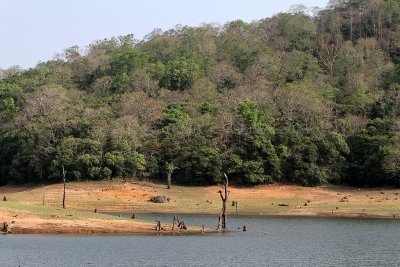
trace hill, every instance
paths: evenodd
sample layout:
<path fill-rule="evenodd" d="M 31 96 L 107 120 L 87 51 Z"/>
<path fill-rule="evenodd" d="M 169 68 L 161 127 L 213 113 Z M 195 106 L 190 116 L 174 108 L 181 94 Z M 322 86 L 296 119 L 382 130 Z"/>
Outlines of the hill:
<path fill-rule="evenodd" d="M 286 183 L 312 186 L 330 183 L 363 186 L 398 186 L 400 181 L 400 144 L 399 139 L 400 89 L 400 5 L 398 0 L 333 0 L 328 7 L 312 14 L 301 8 L 249 23 L 237 20 L 221 26 L 208 24 L 198 27 L 180 26 L 164 32 L 155 30 L 143 40 L 135 40 L 132 35 L 116 37 L 93 42 L 85 49 L 70 47 L 54 59 L 39 64 L 34 68 L 26 70 L 11 68 L 0 72 L 0 184 L 61 181 L 64 166 L 68 181 L 101 180 L 117 177 L 145 180 L 162 180 L 170 173 L 174 184 L 209 185 L 219 183 L 223 173 L 227 173 L 232 183 L 238 185 L 254 185 L 274 183 Z"/>

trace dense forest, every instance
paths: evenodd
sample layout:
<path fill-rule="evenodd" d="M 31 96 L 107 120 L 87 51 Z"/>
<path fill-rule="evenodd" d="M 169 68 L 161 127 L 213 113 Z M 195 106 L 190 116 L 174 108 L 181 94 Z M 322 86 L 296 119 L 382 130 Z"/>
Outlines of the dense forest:
<path fill-rule="evenodd" d="M 400 2 L 396 0 L 332 0 L 325 9 L 310 11 L 298 5 L 286 13 L 248 23 L 238 20 L 221 25 L 205 24 L 198 27 L 178 26 L 168 31 L 154 30 L 142 40 L 136 40 L 132 34 L 93 42 L 86 48 L 70 47 L 54 58 L 27 70 L 11 67 L 0 71 L 0 184 L 32 182 L 60 182 L 62 166 L 66 168 L 68 180 L 95 180 L 115 177 L 157 180 L 165 180 L 169 171 L 175 184 L 217 184 L 225 171 L 233 183 L 248 185 L 279 182 L 300 184 L 309 186 L 330 183 L 364 186 L 400 185 Z"/>

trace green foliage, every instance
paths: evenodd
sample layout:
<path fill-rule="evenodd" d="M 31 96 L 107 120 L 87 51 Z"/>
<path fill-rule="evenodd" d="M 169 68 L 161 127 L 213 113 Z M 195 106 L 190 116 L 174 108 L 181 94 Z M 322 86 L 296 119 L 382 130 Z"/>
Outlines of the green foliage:
<path fill-rule="evenodd" d="M 296 50 L 289 53 L 284 57 L 282 65 L 281 74 L 284 83 L 289 83 L 297 81 L 304 79 L 311 79 L 317 77 L 321 70 L 318 64 L 317 59 L 310 54 L 302 52 Z"/>
<path fill-rule="evenodd" d="M 393 122 L 389 120 L 376 119 L 370 121 L 366 128 L 348 138 L 348 142 L 350 149 L 350 163 L 348 169 L 348 174 L 346 182 L 352 184 L 372 186 L 393 184 L 395 185 L 399 185 L 399 176 L 397 164 L 399 159 L 398 156 L 399 155 L 398 136 L 395 132 Z"/>
<path fill-rule="evenodd" d="M 134 71 L 145 67 L 148 62 L 148 57 L 147 53 L 137 50 L 139 49 L 128 47 L 124 47 L 119 51 L 118 51 L 111 57 L 109 69 L 108 74 L 115 78 L 112 82 L 112 86 L 115 92 L 121 93 L 127 91 L 131 89 L 131 84 L 132 80 L 131 76 Z"/>
<path fill-rule="evenodd" d="M 259 51 L 258 50 L 251 47 L 243 41 L 241 40 L 227 40 L 224 45 L 223 49 L 230 59 L 239 70 L 243 72 L 244 71 L 249 67 L 253 65 L 254 64 Z"/>
<path fill-rule="evenodd" d="M 202 73 L 199 65 L 196 59 L 190 58 L 181 57 L 167 62 L 165 67 L 165 71 L 160 81 L 160 86 L 168 88 L 172 90 L 184 90 L 190 88 L 197 77 L 200 77 Z"/>
<path fill-rule="evenodd" d="M 76 46 L 65 49 L 59 58 L 40 63 L 27 71 L 15 66 L 0 72 L 0 185 L 12 182 L 56 182 L 62 179 L 61 168 L 66 167 L 68 180 L 107 179 L 117 177 L 144 179 L 159 179 L 174 168 L 174 182 L 184 184 L 211 184 L 221 182 L 222 172 L 227 172 L 232 183 L 250 185 L 278 182 L 294 183 L 309 186 L 331 183 L 365 186 L 400 185 L 400 138 L 399 134 L 400 112 L 400 52 L 399 47 L 400 5 L 398 0 L 372 1 L 331 1 L 328 8 L 310 16 L 301 8 L 248 24 L 240 20 L 229 22 L 222 27 L 212 24 L 197 27 L 179 26 L 166 31 L 155 30 L 141 41 L 135 40 L 132 35 L 116 37 L 94 42 L 84 51 Z"/>
<path fill-rule="evenodd" d="M 0 83 L 0 121 L 4 122 L 9 120 L 16 116 L 21 108 L 25 101 L 25 96 L 21 88 L 14 84 Z"/>
<path fill-rule="evenodd" d="M 253 184 L 276 181 L 279 180 L 281 174 L 280 161 L 272 141 L 275 134 L 274 128 L 268 124 L 272 119 L 265 113 L 261 113 L 258 106 L 255 102 L 248 100 L 240 102 L 238 110 L 240 117 L 237 123 L 238 133 L 234 133 L 234 138 L 241 141 L 241 146 L 235 148 L 235 155 L 229 161 L 230 174 L 235 181 L 245 184 Z"/>
<path fill-rule="evenodd" d="M 265 174 L 265 172 L 262 160 L 258 159 L 259 160 L 243 160 L 240 156 L 233 154 L 229 160 L 228 167 L 228 172 L 232 178 L 233 182 L 241 184 L 248 184 L 252 185 L 264 183 L 270 183 L 273 181 L 271 176 Z"/>
<path fill-rule="evenodd" d="M 213 106 L 210 102 L 203 102 L 198 108 L 199 112 L 202 114 L 213 113 L 215 110 Z"/>
<path fill-rule="evenodd" d="M 307 186 L 312 186 L 326 183 L 329 177 L 334 183 L 340 176 L 340 168 L 335 170 L 335 166 L 329 165 L 332 161 L 336 163 L 335 165 L 341 167 L 340 162 L 336 162 L 334 158 L 324 154 L 330 148 L 330 153 L 340 159 L 340 152 L 344 153 L 347 151 L 336 151 L 338 148 L 342 149 L 339 138 L 332 132 L 332 139 L 339 142 L 339 144 L 329 142 L 327 141 L 323 144 L 309 137 L 303 135 L 292 129 L 288 128 L 277 133 L 277 141 L 275 141 L 281 145 L 279 150 L 282 157 L 282 161 L 283 179 L 289 182 Z"/>
<path fill-rule="evenodd" d="M 306 51 L 311 49 L 313 44 L 314 39 L 317 35 L 317 28 L 311 18 L 303 14 L 285 14 L 282 18 L 278 26 L 280 30 L 282 36 L 288 39 L 290 43 L 290 49 L 294 50 L 293 49 L 301 51 Z"/>
<path fill-rule="evenodd" d="M 165 127 L 171 124 L 174 124 L 180 122 L 188 121 L 190 118 L 189 114 L 185 112 L 182 105 L 180 104 L 170 104 L 163 113 L 163 117 L 161 121 L 160 120 L 160 125 L 161 127 Z"/>

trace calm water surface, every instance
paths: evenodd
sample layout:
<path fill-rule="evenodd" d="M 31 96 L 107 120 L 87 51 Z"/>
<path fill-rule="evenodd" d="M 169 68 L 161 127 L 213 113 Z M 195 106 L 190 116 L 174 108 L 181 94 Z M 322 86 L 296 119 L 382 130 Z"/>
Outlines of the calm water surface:
<path fill-rule="evenodd" d="M 236 231 L 224 234 L 188 235 L 158 235 L 80 236 L 6 235 L 0 237 L 0 266 L 61 266 L 400 266 L 400 221 L 387 219 L 345 219 L 323 218 L 271 217 L 249 217 L 235 216 L 228 219 L 229 228 Z M 179 215 L 180 219 L 186 221 L 188 225 L 197 225 L 215 228 L 217 223 L 217 216 L 191 215 Z M 171 215 L 154 214 L 136 215 L 137 219 L 160 220 L 170 223 L 172 219 Z M 247 232 L 242 232 L 236 229 L 245 224 L 249 227 Z"/>

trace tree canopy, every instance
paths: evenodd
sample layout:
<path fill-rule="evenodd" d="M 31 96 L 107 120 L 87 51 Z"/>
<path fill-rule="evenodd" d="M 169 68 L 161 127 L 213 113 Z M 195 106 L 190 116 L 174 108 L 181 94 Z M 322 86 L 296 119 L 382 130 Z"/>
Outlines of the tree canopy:
<path fill-rule="evenodd" d="M 198 27 L 178 26 L 167 31 L 155 30 L 142 40 L 135 40 L 132 34 L 93 42 L 84 50 L 76 46 L 68 48 L 55 58 L 27 70 L 14 67 L 0 72 L 0 185 L 12 182 L 52 182 L 61 180 L 61 166 L 67 168 L 67 180 L 94 180 L 121 177 L 140 179 L 164 179 L 168 165 L 174 166 L 174 183 L 191 184 L 211 184 L 220 182 L 225 171 L 233 183 L 248 185 L 282 182 L 312 186 L 326 183 L 349 184 L 361 186 L 400 185 L 400 31 L 400 3 L 396 0 L 341 0 L 330 2 L 327 8 L 311 13 L 300 5 L 290 11 L 249 23 L 240 20 L 229 22 L 224 25 L 204 24 Z"/>

